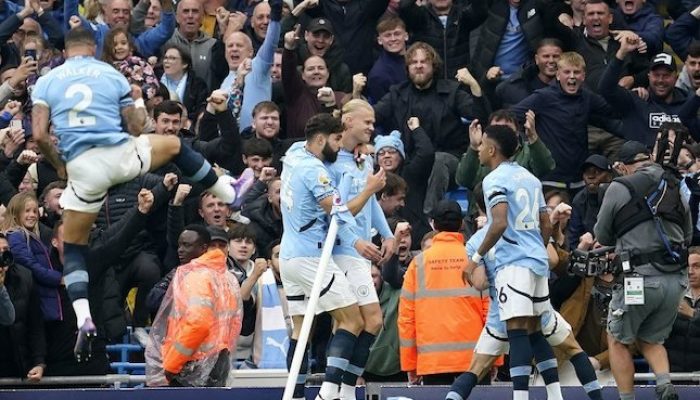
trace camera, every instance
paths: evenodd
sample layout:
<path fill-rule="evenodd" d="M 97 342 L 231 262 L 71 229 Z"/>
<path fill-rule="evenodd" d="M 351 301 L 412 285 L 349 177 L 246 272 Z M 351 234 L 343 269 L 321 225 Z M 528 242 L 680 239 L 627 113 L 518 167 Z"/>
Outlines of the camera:
<path fill-rule="evenodd" d="M 12 254 L 9 250 L 5 250 L 1 252 L 0 253 L 0 267 L 9 267 L 13 265 L 14 263 L 14 258 Z"/>
<path fill-rule="evenodd" d="M 573 250 L 570 256 L 570 262 L 568 270 L 570 274 L 582 277 L 591 277 L 598 276 L 610 273 L 614 274 L 618 273 L 619 267 L 618 257 L 611 259 L 608 255 L 614 254 L 615 246 L 605 246 L 589 251 L 581 250 L 577 249 Z"/>

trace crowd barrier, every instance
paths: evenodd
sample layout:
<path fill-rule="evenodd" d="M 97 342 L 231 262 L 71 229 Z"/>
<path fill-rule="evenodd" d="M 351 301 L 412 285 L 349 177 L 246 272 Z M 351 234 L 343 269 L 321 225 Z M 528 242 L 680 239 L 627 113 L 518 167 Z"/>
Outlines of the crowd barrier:
<path fill-rule="evenodd" d="M 281 370 L 235 370 L 231 388 L 143 388 L 146 376 L 119 374 L 96 376 L 60 377 L 47 377 L 36 383 L 30 383 L 25 380 L 4 378 L 0 380 L 0 400 L 65 400 L 92 400 L 98 398 L 102 400 L 182 400 L 205 396 L 207 400 L 249 399 L 254 400 L 280 400 L 288 371 Z M 358 400 L 366 395 L 368 400 L 387 400 L 401 397 L 414 400 L 443 399 L 448 390 L 448 386 L 416 386 L 408 387 L 404 384 L 388 383 L 368 383 L 367 387 L 358 389 Z M 700 372 L 670 374 L 673 381 L 682 381 L 686 386 L 677 386 L 681 400 L 693 400 L 700 399 L 700 386 L 687 386 L 688 382 L 700 382 Z M 476 387 L 470 399 L 475 400 L 502 398 L 510 398 L 512 389 L 509 383 L 494 383 L 494 385 Z M 568 400 L 586 400 L 587 396 L 581 387 L 562 387 L 564 397 Z M 635 397 L 639 400 L 652 400 L 656 398 L 653 386 L 637 386 Z M 546 400 L 546 391 L 542 386 L 532 388 L 531 400 Z M 617 400 L 617 389 L 611 385 L 603 388 L 603 396 L 605 400 Z M 635 374 L 635 380 L 646 384 L 653 383 L 654 375 L 650 373 Z M 100 386 L 104 388 L 51 390 L 46 388 L 74 387 L 79 386 Z M 308 398 L 313 399 L 318 390 L 318 386 L 313 386 L 307 392 Z M 313 383 L 318 384 L 322 375 L 313 376 Z"/>

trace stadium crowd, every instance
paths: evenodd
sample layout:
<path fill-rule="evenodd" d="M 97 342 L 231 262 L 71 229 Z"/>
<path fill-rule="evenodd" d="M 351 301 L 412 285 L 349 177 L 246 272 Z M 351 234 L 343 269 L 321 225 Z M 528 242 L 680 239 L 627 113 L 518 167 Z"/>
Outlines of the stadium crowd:
<path fill-rule="evenodd" d="M 242 321 L 235 356 L 237 368 L 286 368 L 292 324 L 279 271 L 283 158 L 289 147 L 304 140 L 306 121 L 320 113 L 357 114 L 354 101 L 361 98 L 372 105 L 371 143 L 357 146 L 354 156 L 358 166 L 367 159 L 386 172 L 386 184 L 375 194 L 395 242 L 392 253 L 372 262 L 372 277 L 382 315 L 362 378 L 367 381 L 404 381 L 448 384 L 468 367 L 486 318 L 489 294 L 475 290 L 467 293 L 469 305 L 446 302 L 441 312 L 420 313 L 422 304 L 400 301 L 403 292 L 421 290 L 413 260 L 434 244 L 433 218 L 442 212 L 442 198 L 462 199 L 463 242 L 486 223 L 486 214 L 476 206 L 483 178 L 491 171 L 478 160 L 483 126 L 506 125 L 518 133 L 519 147 L 512 158 L 541 180 L 554 232 L 548 247 L 551 303 L 567 322 L 599 375 L 610 369 L 605 321 L 614 283 L 612 276 L 582 277 L 568 273 L 571 252 L 599 247 L 593 230 L 605 190 L 620 171 L 618 151 L 627 140 L 641 142 L 653 155 L 682 146 L 674 163 L 683 176 L 683 192 L 693 214 L 693 246 L 699 245 L 700 151 L 700 0 L 294 0 L 138 0 L 0 0 L 0 359 L 0 376 L 40 380 L 43 376 L 102 375 L 111 371 L 105 345 L 120 339 L 129 325 L 138 344 L 153 345 L 148 333 L 177 270 L 216 246 L 226 252 L 225 264 L 240 286 Z M 90 236 L 87 259 L 90 279 L 89 300 L 98 333 L 89 362 L 75 362 L 76 319 L 62 277 L 64 259 L 61 196 L 66 188 L 65 176 L 43 157 L 32 133 L 32 92 L 39 78 L 63 63 L 64 35 L 79 26 L 95 34 L 97 56 L 141 89 L 149 117 L 142 133 L 179 136 L 222 173 L 237 177 L 250 167 L 256 181 L 241 200 L 229 205 L 191 180 L 187 180 L 173 163 L 109 190 Z M 700 371 L 700 247 L 689 248 L 687 287 L 665 346 L 673 372 Z M 314 328 L 309 371 L 324 371 L 332 323 L 328 314 L 321 314 Z M 440 352 L 436 357 L 410 346 L 408 337 L 434 345 L 465 341 L 473 346 Z M 481 380 L 509 380 L 507 369 Z M 554 349 L 561 365 L 572 354 Z M 384 248 L 379 230 L 372 249 Z"/>

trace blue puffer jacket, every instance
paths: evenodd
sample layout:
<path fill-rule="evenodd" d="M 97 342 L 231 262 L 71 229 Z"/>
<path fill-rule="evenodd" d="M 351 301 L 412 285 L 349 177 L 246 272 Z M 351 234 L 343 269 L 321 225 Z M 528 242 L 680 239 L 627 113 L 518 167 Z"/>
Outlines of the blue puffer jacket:
<path fill-rule="evenodd" d="M 41 308 L 45 321 L 63 320 L 63 316 L 58 288 L 61 284 L 62 275 L 62 271 L 54 269 L 50 261 L 49 251 L 41 241 L 37 235 L 20 229 L 8 232 L 7 238 L 13 255 L 17 263 L 27 267 L 31 272 L 40 296 Z"/>

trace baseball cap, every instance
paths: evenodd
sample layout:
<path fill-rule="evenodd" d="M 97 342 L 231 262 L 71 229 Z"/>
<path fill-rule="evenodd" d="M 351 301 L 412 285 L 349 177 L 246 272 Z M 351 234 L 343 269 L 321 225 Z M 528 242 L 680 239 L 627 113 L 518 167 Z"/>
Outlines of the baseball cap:
<path fill-rule="evenodd" d="M 639 161 L 650 160 L 650 153 L 647 147 L 643 144 L 639 142 L 635 141 L 626 141 L 621 147 L 618 152 L 618 160 L 624 164 L 632 164 Z"/>
<path fill-rule="evenodd" d="M 610 163 L 606 157 L 598 154 L 593 154 L 588 157 L 585 161 L 582 166 L 582 170 L 585 170 L 589 166 L 593 166 L 598 168 L 604 171 L 611 171 L 612 167 Z"/>
<path fill-rule="evenodd" d="M 314 18 L 307 26 L 306 31 L 313 33 L 324 30 L 328 32 L 332 35 L 334 35 L 333 27 L 331 23 L 328 19 L 324 18 Z"/>
<path fill-rule="evenodd" d="M 209 232 L 211 237 L 211 241 L 216 241 L 214 240 L 222 241 L 228 243 L 228 236 L 226 232 L 221 228 L 213 226 L 206 227 Z"/>
<path fill-rule="evenodd" d="M 431 217 L 435 220 L 443 221 L 458 220 L 462 219 L 462 212 L 461 208 L 457 202 L 452 200 L 440 200 L 437 205 L 431 214 Z"/>
<path fill-rule="evenodd" d="M 658 53 L 653 59 L 649 69 L 652 70 L 657 67 L 664 66 L 672 71 L 676 71 L 677 67 L 676 63 L 672 55 L 667 53 Z"/>

